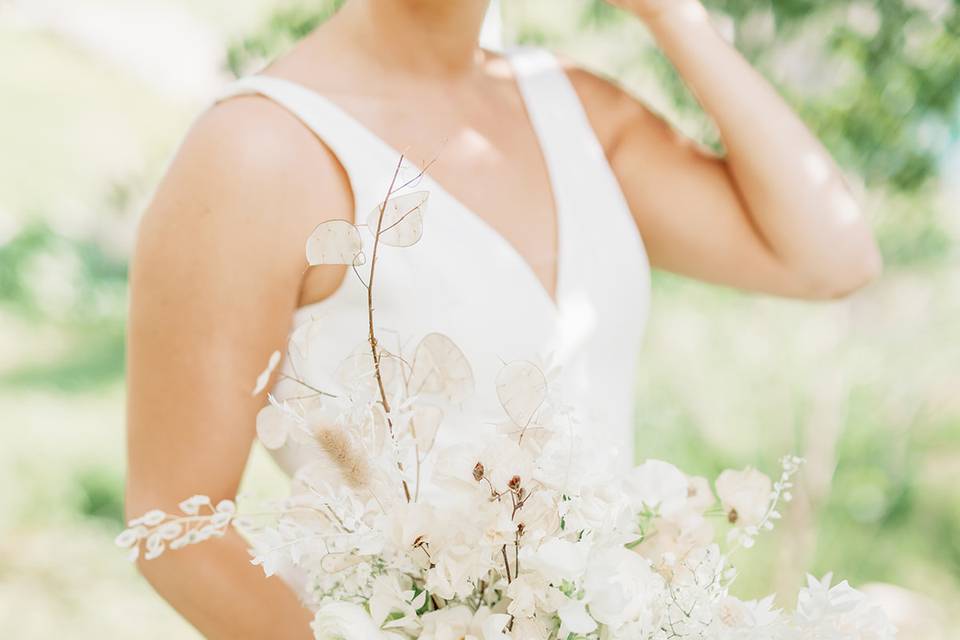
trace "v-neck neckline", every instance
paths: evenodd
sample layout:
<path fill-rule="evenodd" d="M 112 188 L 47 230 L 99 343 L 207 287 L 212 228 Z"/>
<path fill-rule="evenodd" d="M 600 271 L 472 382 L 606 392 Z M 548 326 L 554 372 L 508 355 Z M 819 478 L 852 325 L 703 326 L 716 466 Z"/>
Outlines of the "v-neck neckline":
<path fill-rule="evenodd" d="M 523 52 L 510 51 L 500 54 L 511 70 L 511 79 L 521 99 L 528 124 L 533 134 L 546 172 L 554 223 L 554 263 L 553 292 L 549 290 L 531 263 L 512 241 L 475 210 L 451 192 L 427 171 L 422 176 L 430 185 L 426 188 L 443 196 L 477 225 L 507 249 L 538 291 L 540 296 L 555 314 L 559 314 L 561 305 L 565 253 L 563 249 L 563 204 L 560 197 L 559 179 L 544 141 L 544 133 L 538 124 L 535 107 L 525 85 L 525 80 L 514 58 Z M 424 170 L 346 109 L 330 98 L 297 82 L 277 76 L 261 75 L 272 81 L 278 81 L 292 85 L 309 94 L 326 105 L 387 153 L 398 159 L 402 156 L 418 170 Z M 355 217 L 362 214 L 355 201 Z"/>

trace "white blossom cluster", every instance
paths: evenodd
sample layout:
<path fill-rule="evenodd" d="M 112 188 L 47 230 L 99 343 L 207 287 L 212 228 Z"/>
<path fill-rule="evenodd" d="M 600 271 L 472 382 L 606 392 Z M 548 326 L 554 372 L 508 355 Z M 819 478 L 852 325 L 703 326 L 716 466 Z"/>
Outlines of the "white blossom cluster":
<path fill-rule="evenodd" d="M 308 575 L 309 600 L 316 612 L 313 628 L 317 638 L 355 640 L 420 638 L 425 640 L 658 639 L 883 640 L 894 635 L 882 612 L 844 582 L 835 586 L 810 578 L 792 614 L 773 608 L 773 598 L 744 602 L 731 595 L 731 552 L 751 546 L 755 537 L 778 519 L 777 504 L 787 500 L 800 459 L 784 457 L 782 474 L 776 482 L 754 469 L 723 471 L 715 481 L 688 476 L 666 461 L 649 460 L 622 475 L 610 470 L 602 455 L 563 418 L 568 414 L 547 391 L 546 376 L 531 362 L 508 363 L 497 381 L 506 416 L 501 425 L 476 427 L 487 431 L 469 443 L 434 446 L 444 397 L 457 398 L 468 379 L 458 350 L 447 338 L 433 334 L 417 349 L 406 375 L 384 378 L 394 410 L 387 414 L 378 400 L 372 375 L 341 378 L 338 397 L 282 402 L 272 398 L 258 420 L 262 442 L 274 448 L 291 440 L 313 451 L 312 461 L 296 474 L 293 494 L 274 509 L 270 525 L 241 527 L 252 540 L 254 560 L 269 575 L 295 569 Z M 181 517 L 152 512 L 134 522 L 117 542 L 137 549 L 143 540 L 148 556 L 220 533 L 236 516 L 233 505 L 195 497 L 183 503 Z M 420 393 L 411 396 L 411 381 L 419 385 Z"/>
<path fill-rule="evenodd" d="M 232 501 L 217 504 L 199 495 L 181 503 L 182 516 L 153 511 L 132 522 L 116 541 L 136 555 L 144 545 L 147 558 L 221 534 L 231 522 L 251 539 L 253 560 L 269 575 L 295 572 L 307 577 L 305 599 L 315 612 L 313 630 L 318 640 L 675 640 L 886 640 L 895 636 L 882 611 L 849 585 L 810 578 L 792 613 L 775 608 L 772 597 L 745 602 L 730 594 L 735 575 L 730 554 L 748 547 L 781 517 L 777 506 L 788 499 L 801 460 L 786 456 L 777 482 L 755 469 L 723 471 L 714 482 L 684 473 L 667 462 L 650 459 L 626 473 L 617 473 L 589 437 L 589 425 L 572 426 L 571 411 L 550 385 L 551 373 L 526 360 L 506 363 L 494 383 L 505 416 L 499 425 L 476 425 L 470 441 L 437 438 L 448 412 L 473 393 L 473 371 L 460 349 L 443 334 L 427 334 L 410 354 L 390 354 L 375 340 L 371 309 L 370 350 L 359 350 L 337 369 L 334 389 L 319 390 L 305 380 L 291 380 L 312 392 L 269 401 L 257 418 L 258 437 L 268 449 L 291 445 L 307 450 L 310 461 L 295 474 L 292 495 L 267 512 L 270 521 L 254 526 L 250 518 L 240 519 Z M 367 225 L 396 246 L 411 246 L 419 236 L 424 195 L 414 194 L 387 201 Z M 311 262 L 360 263 L 358 230 L 344 220 L 319 226 L 307 248 Z M 287 356 L 295 359 L 313 330 L 308 323 L 293 334 Z M 264 390 L 281 357 L 274 354 L 255 391 Z"/>

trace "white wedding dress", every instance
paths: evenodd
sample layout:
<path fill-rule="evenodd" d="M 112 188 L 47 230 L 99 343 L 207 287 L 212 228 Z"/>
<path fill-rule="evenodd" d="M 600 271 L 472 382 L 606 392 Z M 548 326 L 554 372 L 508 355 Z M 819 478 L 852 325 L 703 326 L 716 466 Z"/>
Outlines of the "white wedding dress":
<path fill-rule="evenodd" d="M 422 239 L 410 248 L 380 247 L 375 294 L 376 319 L 382 345 L 393 352 L 412 349 L 427 332 L 445 333 L 464 351 L 475 372 L 476 394 L 443 422 L 441 439 L 463 439 L 505 416 L 496 396 L 494 380 L 503 363 L 520 359 L 550 363 L 560 370 L 552 384 L 558 384 L 582 428 L 610 451 L 611 464 L 626 465 L 633 461 L 635 368 L 649 304 L 649 268 L 644 247 L 617 181 L 568 78 L 551 54 L 538 49 L 520 49 L 507 53 L 547 164 L 556 207 L 558 228 L 557 290 L 555 302 L 520 253 L 501 235 L 428 175 L 410 190 L 430 191 Z M 229 85 L 220 99 L 260 93 L 291 111 L 335 153 L 348 175 L 355 199 L 355 221 L 361 224 L 384 197 L 400 154 L 332 101 L 290 81 L 256 74 Z M 294 329 L 310 322 L 305 360 L 296 373 L 320 388 L 333 388 L 332 372 L 350 353 L 366 346 L 367 314 L 366 291 L 350 271 L 341 287 L 326 300 L 300 308 L 293 318 Z M 288 447 L 274 453 L 288 473 L 299 467 L 298 451 Z M 281 381 L 274 392 L 280 397 L 297 395 L 290 381 Z M 369 257 L 373 238 L 363 230 L 365 253 Z"/>

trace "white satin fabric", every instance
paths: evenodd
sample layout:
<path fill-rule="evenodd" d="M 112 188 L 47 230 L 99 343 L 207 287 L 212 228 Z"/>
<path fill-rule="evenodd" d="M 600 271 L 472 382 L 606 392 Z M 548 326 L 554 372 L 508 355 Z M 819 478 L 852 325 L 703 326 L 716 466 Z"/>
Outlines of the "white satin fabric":
<path fill-rule="evenodd" d="M 557 213 L 559 247 L 556 304 L 513 245 L 428 175 L 411 189 L 431 192 L 421 241 L 410 248 L 382 247 L 376 274 L 376 316 L 382 344 L 395 353 L 401 344 L 408 353 L 427 332 L 443 332 L 457 343 L 472 363 L 477 383 L 476 395 L 445 421 L 440 431 L 445 440 L 467 438 L 483 424 L 502 421 L 504 415 L 495 393 L 494 378 L 504 362 L 520 359 L 539 361 L 549 357 L 561 369 L 558 383 L 583 429 L 610 450 L 612 464 L 629 464 L 633 457 L 635 368 L 649 304 L 649 267 L 644 247 L 621 191 L 572 85 L 553 55 L 538 49 L 521 49 L 508 54 L 549 171 Z M 220 98 L 256 94 L 268 97 L 292 112 L 335 153 L 348 175 L 355 198 L 355 220 L 361 223 L 385 195 L 400 154 L 332 101 L 290 81 L 256 74 L 229 85 Z M 306 359 L 296 372 L 319 388 L 335 388 L 331 373 L 352 352 L 366 342 L 367 305 L 365 288 L 349 272 L 342 286 L 329 298 L 298 310 L 293 319 L 294 329 L 311 321 Z M 283 449 L 275 455 L 289 473 L 298 468 L 296 449 Z M 279 398 L 297 393 L 287 380 L 274 389 Z M 373 238 L 361 229 L 369 257 Z"/>

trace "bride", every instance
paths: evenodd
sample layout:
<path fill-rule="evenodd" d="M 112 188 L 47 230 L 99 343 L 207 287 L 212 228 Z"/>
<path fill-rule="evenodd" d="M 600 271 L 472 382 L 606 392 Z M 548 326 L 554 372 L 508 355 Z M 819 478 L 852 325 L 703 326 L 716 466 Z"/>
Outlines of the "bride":
<path fill-rule="evenodd" d="M 500 361 L 550 355 L 563 372 L 564 390 L 612 454 L 627 462 L 633 453 L 631 412 L 634 364 L 648 308 L 649 266 L 724 285 L 782 296 L 823 300 L 843 296 L 873 279 L 881 268 L 878 250 L 840 173 L 820 144 L 763 79 L 712 29 L 698 0 L 620 0 L 614 3 L 643 20 L 719 128 L 727 154 L 716 158 L 690 143 L 618 86 L 534 48 L 497 55 L 478 46 L 487 0 L 350 0 L 335 16 L 262 73 L 237 82 L 195 123 L 143 219 L 132 269 L 129 338 L 129 513 L 173 506 L 187 494 L 234 497 L 249 453 L 262 396 L 250 397 L 250 383 L 293 327 L 312 322 L 308 347 L 318 369 L 332 368 L 364 339 L 365 296 L 345 266 L 305 267 L 304 241 L 316 224 L 336 217 L 361 223 L 384 196 L 401 154 L 403 177 L 430 166 L 415 188 L 431 193 L 424 238 L 416 247 L 385 253 L 378 277 L 377 321 L 400 343 L 436 329 L 450 335 L 475 365 L 479 388 L 489 386 Z M 232 530 L 226 537 L 143 563 L 140 568 L 159 593 L 209 638 L 310 638 L 310 616 L 289 585 L 250 565 L 245 542 Z M 482 392 L 459 418 L 464 430 L 487 419 L 496 401 Z M 290 471 L 298 464 L 292 452 L 280 452 L 279 461 Z"/>

